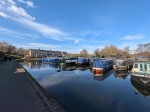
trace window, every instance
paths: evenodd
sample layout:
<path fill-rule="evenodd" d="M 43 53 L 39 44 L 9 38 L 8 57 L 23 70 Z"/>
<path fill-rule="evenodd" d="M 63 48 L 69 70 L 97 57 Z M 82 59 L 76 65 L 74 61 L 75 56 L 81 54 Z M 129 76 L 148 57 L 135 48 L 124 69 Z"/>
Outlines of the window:
<path fill-rule="evenodd" d="M 138 64 L 136 64 L 135 63 L 134 68 L 138 68 Z"/>
<path fill-rule="evenodd" d="M 146 63 L 144 67 L 145 71 L 147 71 L 147 65 Z"/>
<path fill-rule="evenodd" d="M 142 64 L 140 64 L 140 71 L 143 71 L 142 66 Z"/>

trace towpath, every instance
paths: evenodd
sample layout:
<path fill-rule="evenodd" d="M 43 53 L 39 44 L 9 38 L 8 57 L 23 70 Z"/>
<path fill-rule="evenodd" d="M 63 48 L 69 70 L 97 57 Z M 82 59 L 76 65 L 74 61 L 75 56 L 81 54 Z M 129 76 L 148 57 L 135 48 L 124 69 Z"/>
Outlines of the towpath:
<path fill-rule="evenodd" d="M 31 82 L 28 78 L 25 72 L 20 66 L 17 61 L 13 60 L 11 62 L 7 61 L 8 62 L 0 62 L 0 112 L 48 112 L 48 110 L 38 95 L 36 91 L 31 83 Z"/>

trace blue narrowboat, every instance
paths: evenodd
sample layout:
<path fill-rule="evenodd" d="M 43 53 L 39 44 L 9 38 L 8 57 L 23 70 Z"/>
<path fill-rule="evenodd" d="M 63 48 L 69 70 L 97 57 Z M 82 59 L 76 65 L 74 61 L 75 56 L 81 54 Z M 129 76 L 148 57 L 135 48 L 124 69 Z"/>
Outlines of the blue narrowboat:
<path fill-rule="evenodd" d="M 42 58 L 41 61 L 47 63 L 60 63 L 62 61 L 60 59 L 56 58 Z"/>
<path fill-rule="evenodd" d="M 78 59 L 77 57 L 77 61 L 76 64 L 82 64 L 80 65 L 85 64 L 89 64 L 90 63 L 90 59 L 86 58 L 79 57 Z"/>
<path fill-rule="evenodd" d="M 103 74 L 103 72 L 108 70 L 108 69 L 112 68 L 114 59 L 94 59 L 93 62 L 92 66 L 92 70 L 96 72 L 98 74 Z"/>
<path fill-rule="evenodd" d="M 61 59 L 61 64 L 65 65 L 68 64 L 75 64 L 77 62 L 77 58 L 65 58 Z"/>

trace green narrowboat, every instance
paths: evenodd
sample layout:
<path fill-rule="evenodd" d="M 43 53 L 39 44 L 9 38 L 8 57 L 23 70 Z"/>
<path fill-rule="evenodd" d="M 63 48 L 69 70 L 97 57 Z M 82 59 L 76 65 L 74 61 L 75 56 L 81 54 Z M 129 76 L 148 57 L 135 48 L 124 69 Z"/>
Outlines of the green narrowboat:
<path fill-rule="evenodd" d="M 135 62 L 133 66 L 132 71 L 131 70 L 132 74 L 131 75 L 133 76 L 146 77 L 150 78 L 150 62 Z"/>

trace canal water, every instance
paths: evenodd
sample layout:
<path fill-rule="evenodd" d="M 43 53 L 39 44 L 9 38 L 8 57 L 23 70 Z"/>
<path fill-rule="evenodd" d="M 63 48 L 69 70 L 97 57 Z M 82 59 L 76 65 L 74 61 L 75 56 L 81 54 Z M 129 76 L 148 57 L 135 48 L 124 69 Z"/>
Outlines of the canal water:
<path fill-rule="evenodd" d="M 24 62 L 22 64 L 25 69 L 37 80 L 42 87 L 44 87 L 47 92 L 51 95 L 65 108 L 70 112 L 149 112 L 150 110 L 150 86 L 148 85 L 143 85 L 137 81 L 132 79 L 132 78 L 128 72 L 126 73 L 116 73 L 115 74 L 113 70 L 110 70 L 102 75 L 98 76 L 96 76 L 90 71 L 89 67 L 84 66 L 84 67 L 69 66 L 67 67 L 60 67 L 56 65 L 50 64 L 46 64 L 38 62 Z"/>

